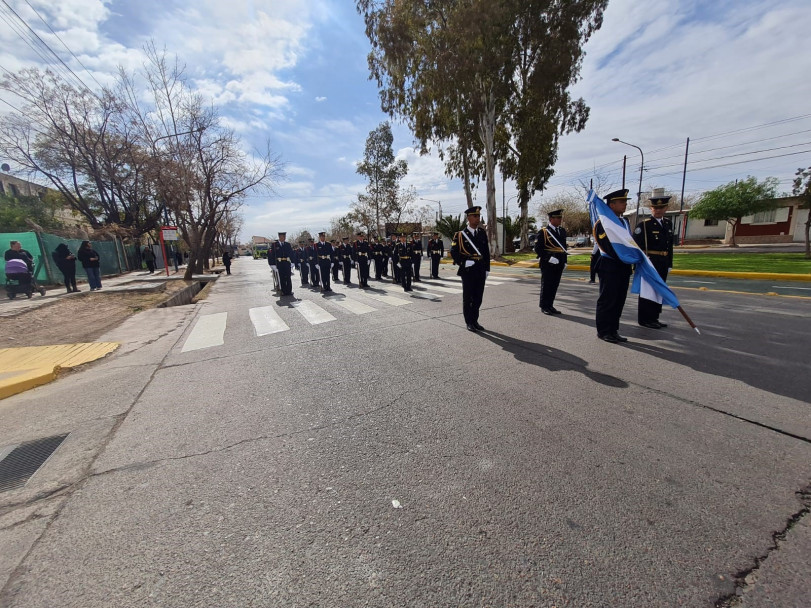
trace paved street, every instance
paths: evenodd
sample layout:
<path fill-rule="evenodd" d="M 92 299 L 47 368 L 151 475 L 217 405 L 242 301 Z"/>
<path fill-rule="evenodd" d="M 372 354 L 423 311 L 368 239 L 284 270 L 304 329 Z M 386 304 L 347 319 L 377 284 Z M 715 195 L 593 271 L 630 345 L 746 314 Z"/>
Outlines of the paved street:
<path fill-rule="evenodd" d="M 329 297 L 293 282 L 296 299 L 274 297 L 267 262 L 240 258 L 199 305 L 145 311 L 100 340 L 123 342 L 113 356 L 43 387 L 0 401 L 0 447 L 67 432 L 68 439 L 24 488 L 0 494 L 0 605 L 4 607 L 253 606 L 612 606 L 633 607 L 725 605 L 738 592 L 741 606 L 805 606 L 811 589 L 809 506 L 811 502 L 811 378 L 808 373 L 809 299 L 676 288 L 677 295 L 703 333 L 695 334 L 676 311 L 664 311 L 665 331 L 636 326 L 636 298 L 630 295 L 620 331 L 631 340 L 624 346 L 597 341 L 593 318 L 598 286 L 586 284 L 582 273 L 567 273 L 555 302 L 563 316 L 545 317 L 538 308 L 539 273 L 493 269 L 485 292 L 481 333 L 466 332 L 461 313 L 461 284 L 450 266 L 442 266 L 441 280 L 416 283 L 413 295 L 390 283 L 370 282 L 371 290 L 337 284 Z"/>

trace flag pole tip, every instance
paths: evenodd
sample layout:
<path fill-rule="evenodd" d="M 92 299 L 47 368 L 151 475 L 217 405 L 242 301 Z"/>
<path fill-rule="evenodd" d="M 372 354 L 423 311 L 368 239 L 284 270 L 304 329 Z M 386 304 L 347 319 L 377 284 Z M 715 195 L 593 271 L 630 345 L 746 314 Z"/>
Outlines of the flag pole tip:
<path fill-rule="evenodd" d="M 696 327 L 694 328 L 696 332 L 700 335 L 701 335 L 701 333 L 698 327 Z"/>

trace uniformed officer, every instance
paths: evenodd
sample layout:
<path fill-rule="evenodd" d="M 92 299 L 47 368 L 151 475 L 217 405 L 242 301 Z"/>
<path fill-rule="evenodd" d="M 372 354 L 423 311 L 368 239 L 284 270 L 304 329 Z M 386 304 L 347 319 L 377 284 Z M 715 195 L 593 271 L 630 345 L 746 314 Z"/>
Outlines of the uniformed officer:
<path fill-rule="evenodd" d="M 292 279 L 291 281 L 293 251 L 292 246 L 286 240 L 286 232 L 278 232 L 278 241 L 274 243 L 269 254 L 269 264 L 278 272 L 280 285 L 281 295 L 286 296 L 292 295 Z"/>
<path fill-rule="evenodd" d="M 427 247 L 427 252 L 431 262 L 431 278 L 438 279 L 439 277 L 438 272 L 441 259 L 444 255 L 444 244 L 438 232 L 434 232 L 431 240 L 429 240 Z"/>
<path fill-rule="evenodd" d="M 458 268 L 457 274 L 461 277 L 463 288 L 463 313 L 467 329 L 473 332 L 485 329 L 478 322 L 480 306 L 482 302 L 485 283 L 490 270 L 490 251 L 486 232 L 479 226 L 481 217 L 481 206 L 474 206 L 466 209 L 467 225 L 462 231 L 457 232 L 454 236 L 451 248 L 451 255 Z"/>
<path fill-rule="evenodd" d="M 331 292 L 330 281 L 330 270 L 333 263 L 334 251 L 333 244 L 327 241 L 325 232 L 319 232 L 319 240 L 315 247 L 319 270 L 320 270 L 321 288 L 321 292 Z"/>
<path fill-rule="evenodd" d="M 389 278 L 389 259 L 391 255 L 391 251 L 393 244 L 387 236 L 382 239 L 383 248 L 382 249 L 381 263 L 382 269 L 382 276 Z"/>
<path fill-rule="evenodd" d="M 627 295 L 632 270 L 631 265 L 622 261 L 616 253 L 599 219 L 594 225 L 593 230 L 595 240 L 601 251 L 601 258 L 598 269 L 599 285 L 599 295 L 596 308 L 596 325 L 598 338 L 610 343 L 626 342 L 628 340 L 618 333 L 621 315 Z M 607 195 L 605 201 L 630 232 L 628 222 L 622 216 L 627 207 L 628 189 L 621 189 Z"/>
<path fill-rule="evenodd" d="M 421 282 L 420 271 L 421 260 L 423 253 L 421 233 L 412 233 L 410 246 L 412 251 L 412 266 L 413 282 Z"/>
<path fill-rule="evenodd" d="M 307 249 L 307 256 L 310 273 L 310 279 L 312 287 L 316 288 L 320 287 L 321 279 L 321 275 L 318 257 L 314 239 L 310 238 L 309 241 L 309 245 Z"/>
<path fill-rule="evenodd" d="M 395 244 L 392 253 L 392 258 L 395 265 L 395 273 L 397 274 L 405 292 L 413 291 L 412 286 L 412 275 L 411 266 L 413 255 L 411 244 L 407 242 L 405 233 L 401 233 L 399 237 L 399 243 Z"/>
<path fill-rule="evenodd" d="M 539 264 L 541 272 L 540 307 L 543 313 L 547 315 L 563 314 L 553 306 L 563 271 L 567 263 L 566 230 L 561 226 L 563 210 L 559 209 L 548 212 L 549 224 L 543 227 L 537 239 L 534 250 L 540 261 Z"/>
<path fill-rule="evenodd" d="M 672 221 L 664 216 L 671 197 L 662 195 L 650 197 L 651 218 L 646 219 L 639 223 L 634 231 L 634 239 L 638 246 L 646 253 L 662 280 L 666 281 L 668 273 L 673 265 L 673 246 L 674 242 Z M 641 326 L 653 329 L 662 329 L 668 325 L 659 321 L 659 317 L 662 310 L 662 304 L 645 298 L 640 295 L 638 303 L 638 322 Z"/>
<path fill-rule="evenodd" d="M 393 234 L 390 238 L 389 251 L 388 256 L 391 261 L 393 283 L 399 284 L 401 281 L 400 265 L 395 250 L 399 245 L 399 237 Z"/>
<path fill-rule="evenodd" d="M 337 283 L 339 280 L 339 271 L 342 266 L 343 245 L 338 243 L 340 242 L 336 238 L 330 241 L 333 247 L 332 260 L 332 264 L 331 268 L 333 281 Z"/>
<path fill-rule="evenodd" d="M 373 252 L 372 248 L 366 240 L 365 232 L 357 232 L 357 239 L 354 244 L 353 251 L 353 259 L 357 266 L 358 279 L 360 288 L 368 288 L 369 268 L 370 258 Z"/>
<path fill-rule="evenodd" d="M 295 270 L 300 271 L 300 264 L 303 241 L 299 241 L 293 250 L 293 254 L 292 259 Z"/>
<path fill-rule="evenodd" d="M 372 247 L 374 257 L 375 275 L 376 280 L 380 281 L 383 273 L 383 260 L 384 246 L 379 237 L 374 237 L 374 243 Z"/>

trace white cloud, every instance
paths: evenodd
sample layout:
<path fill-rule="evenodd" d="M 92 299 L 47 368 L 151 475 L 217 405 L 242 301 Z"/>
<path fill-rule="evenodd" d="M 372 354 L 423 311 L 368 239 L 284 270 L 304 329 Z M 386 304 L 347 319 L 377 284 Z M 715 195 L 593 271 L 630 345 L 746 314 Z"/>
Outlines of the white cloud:
<path fill-rule="evenodd" d="M 323 102 L 327 100 L 327 97 L 319 96 L 315 98 L 315 101 L 319 103 Z"/>

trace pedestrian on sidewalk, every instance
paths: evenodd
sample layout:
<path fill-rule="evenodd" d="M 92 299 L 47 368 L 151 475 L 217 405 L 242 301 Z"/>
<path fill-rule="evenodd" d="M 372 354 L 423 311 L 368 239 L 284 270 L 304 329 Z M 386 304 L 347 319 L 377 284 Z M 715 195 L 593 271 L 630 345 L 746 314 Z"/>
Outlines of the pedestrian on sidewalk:
<path fill-rule="evenodd" d="M 151 246 L 147 246 L 143 248 L 142 258 L 146 264 L 148 270 L 150 274 L 154 273 L 155 269 L 155 265 L 156 257 L 154 252 Z"/>
<path fill-rule="evenodd" d="M 24 262 L 30 274 L 30 282 L 32 289 L 39 292 L 43 297 L 47 291 L 37 284 L 35 274 L 34 259 L 32 254 L 23 248 L 19 241 L 13 240 L 10 243 L 10 248 L 5 252 L 4 257 L 5 261 L 15 260 L 20 260 Z"/>
<path fill-rule="evenodd" d="M 98 290 L 102 288 L 100 272 L 100 256 L 92 247 L 89 241 L 85 240 L 81 244 L 77 253 L 77 256 L 83 267 L 87 275 L 91 291 Z"/>
<path fill-rule="evenodd" d="M 227 275 L 231 274 L 230 267 L 231 269 L 231 256 L 229 252 L 228 251 L 224 251 L 222 255 L 222 260 L 224 267 L 225 265 Z"/>
<path fill-rule="evenodd" d="M 52 254 L 52 257 L 57 267 L 63 275 L 64 283 L 68 293 L 77 292 L 81 291 L 77 288 L 76 281 L 76 257 L 69 249 L 66 243 L 60 243 Z"/>

